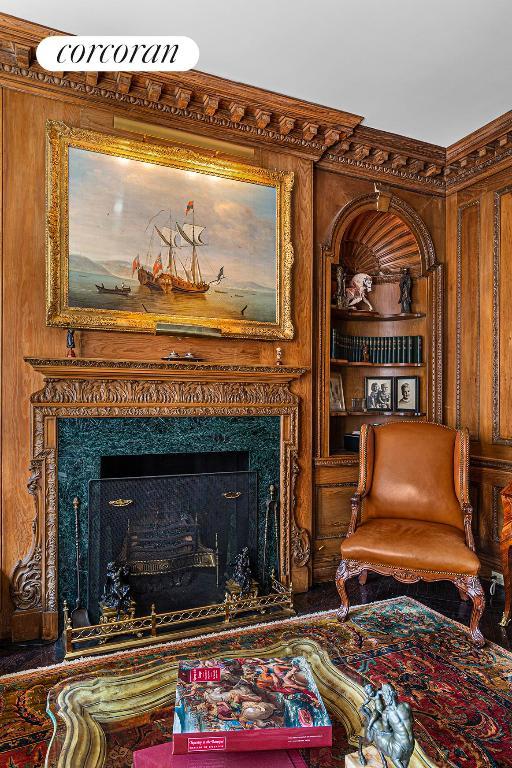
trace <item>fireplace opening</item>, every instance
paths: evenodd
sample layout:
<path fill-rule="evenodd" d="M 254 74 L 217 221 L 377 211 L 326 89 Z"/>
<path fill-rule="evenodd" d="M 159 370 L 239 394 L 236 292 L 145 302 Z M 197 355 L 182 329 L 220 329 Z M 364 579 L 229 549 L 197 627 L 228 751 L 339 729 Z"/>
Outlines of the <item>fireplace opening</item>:
<path fill-rule="evenodd" d="M 258 504 L 258 472 L 249 470 L 249 452 L 228 451 L 137 456 L 106 456 L 101 458 L 101 478 L 89 483 L 88 608 L 93 621 L 99 621 L 109 581 L 109 563 L 122 567 L 132 605 L 138 615 L 147 615 L 154 603 L 157 612 L 183 610 L 222 602 L 237 557 L 247 546 L 253 575 L 263 591 L 276 564 L 268 558 L 262 565 L 258 544 L 258 531 L 263 529 L 274 542 L 277 535 L 275 519 L 260 522 Z"/>
<path fill-rule="evenodd" d="M 157 454 L 102 456 L 100 462 L 100 478 L 109 478 L 170 475 L 223 472 L 248 471 L 249 467 L 249 451 L 224 451 L 220 452 L 206 451 L 204 452 L 190 452 Z"/>

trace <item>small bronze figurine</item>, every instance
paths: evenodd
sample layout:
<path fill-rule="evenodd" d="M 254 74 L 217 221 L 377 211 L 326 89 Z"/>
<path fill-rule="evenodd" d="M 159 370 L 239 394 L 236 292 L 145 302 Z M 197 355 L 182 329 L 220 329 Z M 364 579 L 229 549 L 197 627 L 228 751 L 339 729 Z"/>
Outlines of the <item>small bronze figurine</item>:
<path fill-rule="evenodd" d="M 244 547 L 234 561 L 231 579 L 240 589 L 240 594 L 243 596 L 247 595 L 251 590 L 253 580 L 251 570 L 249 556 L 249 551 L 248 547 Z"/>
<path fill-rule="evenodd" d="M 365 722 L 365 733 L 364 738 L 360 737 L 358 751 L 360 765 L 367 766 L 367 761 L 363 753 L 363 743 L 373 744 L 378 751 L 381 759 L 383 768 L 388 768 L 387 758 L 389 757 L 396 768 L 407 768 L 414 750 L 415 741 L 411 706 L 405 702 L 399 702 L 395 689 L 391 684 L 385 683 L 377 690 L 370 683 L 364 687 L 366 698 L 360 710 Z"/>
<path fill-rule="evenodd" d="M 117 621 L 129 614 L 132 607 L 132 601 L 130 595 L 130 586 L 127 580 L 129 573 L 129 567 L 125 564 L 119 564 L 113 561 L 108 563 L 107 568 L 106 581 L 102 597 L 100 601 L 100 607 L 103 614 L 110 614 L 115 611 Z"/>
<path fill-rule="evenodd" d="M 75 358 L 76 356 L 74 351 L 75 347 L 75 339 L 74 337 L 75 333 L 74 329 L 70 328 L 67 331 L 66 345 L 67 349 L 66 357 L 71 358 Z"/>
<path fill-rule="evenodd" d="M 398 303 L 401 304 L 401 312 L 403 313 L 410 314 L 412 302 L 411 294 L 412 290 L 412 280 L 410 274 L 409 268 L 405 267 L 401 268 L 400 287 L 400 297 Z"/>
<path fill-rule="evenodd" d="M 347 304 L 346 291 L 346 287 L 347 271 L 344 265 L 341 264 L 336 267 L 336 283 L 337 287 L 335 299 L 336 301 L 336 306 L 340 309 L 346 308 Z"/>
<path fill-rule="evenodd" d="M 364 342 L 363 343 L 361 349 L 362 358 L 362 362 L 369 362 L 369 347 L 368 343 Z"/>
<path fill-rule="evenodd" d="M 283 361 L 283 351 L 281 347 L 276 347 L 275 351 L 276 353 L 276 366 L 282 366 L 283 364 L 282 359 Z"/>

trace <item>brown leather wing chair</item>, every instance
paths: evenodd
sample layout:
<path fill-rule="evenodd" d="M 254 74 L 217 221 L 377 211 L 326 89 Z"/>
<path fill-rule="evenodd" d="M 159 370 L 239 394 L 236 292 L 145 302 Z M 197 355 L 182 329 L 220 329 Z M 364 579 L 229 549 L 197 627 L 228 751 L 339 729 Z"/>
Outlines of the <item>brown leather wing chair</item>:
<path fill-rule="evenodd" d="M 369 571 L 390 575 L 403 582 L 449 580 L 455 583 L 463 600 L 472 599 L 473 605 L 470 626 L 471 637 L 478 646 L 485 642 L 478 626 L 485 604 L 484 594 L 478 575 L 480 564 L 475 552 L 471 525 L 472 511 L 468 491 L 469 459 L 469 435 L 466 429 L 457 430 L 431 423 L 407 421 L 393 422 L 376 426 L 364 425 L 361 431 L 359 484 L 352 501 L 352 517 L 347 536 L 341 546 L 342 558 L 336 576 L 336 583 L 342 604 L 337 615 L 343 622 L 348 614 L 349 604 L 345 583 L 351 577 L 358 575 L 363 584 Z"/>

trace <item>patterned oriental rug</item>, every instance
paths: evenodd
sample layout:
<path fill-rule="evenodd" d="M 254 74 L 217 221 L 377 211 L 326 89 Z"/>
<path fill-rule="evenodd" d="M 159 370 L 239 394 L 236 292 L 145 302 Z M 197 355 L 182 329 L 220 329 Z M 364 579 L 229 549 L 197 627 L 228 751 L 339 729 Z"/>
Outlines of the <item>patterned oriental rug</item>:
<path fill-rule="evenodd" d="M 45 713 L 47 690 L 62 680 L 99 673 L 133 670 L 153 659 L 185 658 L 193 652 L 205 657 L 219 655 L 230 649 L 248 655 L 279 641 L 307 636 L 323 648 L 337 667 L 359 684 L 391 681 L 403 699 L 409 702 L 413 710 L 417 737 L 428 757 L 439 766 L 454 768 L 512 768 L 512 654 L 489 642 L 481 651 L 473 647 L 466 629 L 409 598 L 400 598 L 351 609 L 349 621 L 340 626 L 333 611 L 162 645 L 90 659 L 64 663 L 45 669 L 19 673 L 0 679 L 0 768 L 36 768 L 43 766 L 53 724 Z M 130 768 L 133 750 L 167 741 L 172 733 L 172 707 L 152 722 L 108 734 L 108 768 Z M 335 746 L 332 750 L 317 750 L 311 761 L 316 768 L 343 768 L 345 754 L 349 749 L 343 728 L 339 723 L 333 723 Z"/>

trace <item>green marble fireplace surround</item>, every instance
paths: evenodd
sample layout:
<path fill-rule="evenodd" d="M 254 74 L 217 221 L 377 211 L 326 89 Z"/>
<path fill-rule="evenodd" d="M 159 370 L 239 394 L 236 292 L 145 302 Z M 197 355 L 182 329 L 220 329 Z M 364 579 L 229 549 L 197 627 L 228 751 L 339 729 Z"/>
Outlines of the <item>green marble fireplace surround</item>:
<path fill-rule="evenodd" d="M 59 418 L 57 422 L 58 456 L 58 595 L 60 612 L 64 598 L 73 608 L 76 599 L 75 544 L 75 525 L 73 499 L 76 495 L 80 500 L 80 530 L 82 602 L 87 605 L 87 558 L 89 542 L 88 519 L 88 481 L 101 478 L 101 457 L 214 452 L 246 452 L 248 456 L 248 469 L 258 474 L 258 505 L 256 526 L 258 542 L 258 567 L 261 566 L 263 551 L 263 525 L 269 485 L 274 484 L 279 487 L 280 461 L 280 416 L 271 416 L 234 416 L 103 418 Z M 275 562 L 276 542 L 272 542 L 267 562 Z"/>

